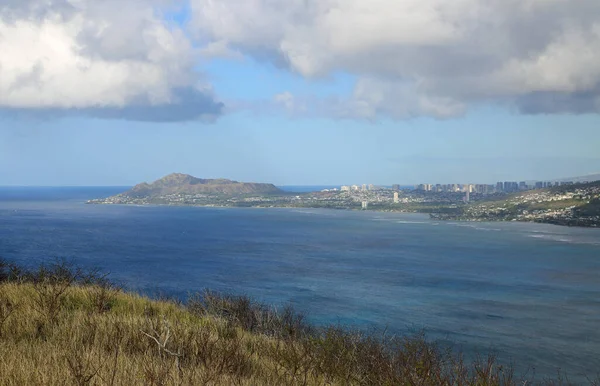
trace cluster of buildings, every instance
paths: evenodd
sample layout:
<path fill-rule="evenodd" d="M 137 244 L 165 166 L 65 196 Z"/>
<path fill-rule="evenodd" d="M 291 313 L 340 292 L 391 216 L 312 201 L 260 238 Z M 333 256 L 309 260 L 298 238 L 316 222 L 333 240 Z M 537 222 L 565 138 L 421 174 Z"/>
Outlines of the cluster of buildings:
<path fill-rule="evenodd" d="M 533 183 L 529 184 L 524 181 L 518 182 L 497 182 L 495 190 L 497 192 L 501 192 L 510 193 L 528 190 L 535 189 L 540 189 L 560 186 L 571 185 L 575 184 L 571 181 L 565 181 L 561 182 L 555 181 L 537 181 Z"/>
<path fill-rule="evenodd" d="M 575 187 L 553 191 L 549 190 L 532 191 L 513 196 L 503 201 L 484 201 L 479 204 L 469 207 L 463 212 L 457 214 L 443 215 L 435 215 L 436 218 L 455 220 L 482 221 L 531 221 L 563 225 L 600 227 L 600 212 L 592 206 L 586 207 L 586 205 L 600 200 L 600 184 L 579 187 Z M 546 188 L 556 186 L 553 182 L 551 185 L 546 184 Z"/>
<path fill-rule="evenodd" d="M 340 190 L 343 191 L 367 191 L 378 190 L 379 188 L 374 186 L 373 184 L 364 184 L 360 185 L 349 185 L 341 186 Z"/>
<path fill-rule="evenodd" d="M 487 192 L 489 189 L 488 185 L 457 184 L 456 184 L 420 184 L 415 186 L 415 190 L 421 191 L 434 192 L 475 192 L 475 189 Z"/>
<path fill-rule="evenodd" d="M 415 190 L 433 192 L 459 192 L 484 194 L 503 193 L 511 193 L 535 189 L 539 189 L 557 186 L 569 185 L 573 185 L 573 181 L 561 182 L 554 182 L 538 181 L 533 183 L 529 183 L 524 181 L 519 182 L 513 181 L 507 181 L 503 182 L 499 182 L 495 185 L 481 184 L 421 184 L 415 186 Z"/>
<path fill-rule="evenodd" d="M 506 193 L 511 193 L 535 189 L 539 189 L 558 186 L 571 185 L 575 183 L 571 181 L 558 182 L 554 181 L 519 182 L 513 181 L 506 181 L 493 184 L 420 184 L 415 186 L 414 190 L 423 192 L 454 193 L 472 193 L 483 194 Z M 389 190 L 389 187 L 384 188 L 370 184 L 364 184 L 360 185 L 345 185 L 338 190 L 343 192 L 364 192 L 382 190 Z M 395 184 L 391 186 L 391 191 L 401 191 L 401 185 Z M 335 189 L 326 189 L 322 191 L 338 191 L 336 187 Z"/>

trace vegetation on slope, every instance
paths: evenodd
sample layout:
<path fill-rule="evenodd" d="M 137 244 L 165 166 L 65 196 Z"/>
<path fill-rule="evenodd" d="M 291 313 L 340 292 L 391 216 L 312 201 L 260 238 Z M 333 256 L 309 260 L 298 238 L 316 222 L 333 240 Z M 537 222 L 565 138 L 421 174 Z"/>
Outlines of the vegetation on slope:
<path fill-rule="evenodd" d="M 463 207 L 454 213 L 434 212 L 431 217 L 446 220 L 488 221 L 528 221 L 573 226 L 600 227 L 600 181 L 594 182 L 569 185 L 533 190 L 502 196 L 492 197 L 488 199 L 479 201 Z"/>
<path fill-rule="evenodd" d="M 185 305 L 174 301 L 154 300 L 122 291 L 94 272 L 85 273 L 59 262 L 33 271 L 0 261 L 0 372 L 3 385 L 332 385 L 523 385 L 523 380 L 515 378 L 511 369 L 497 366 L 492 356 L 467 364 L 461 356 L 438 348 L 420 335 L 400 338 L 380 338 L 334 327 L 317 328 L 305 323 L 304 318 L 289 308 L 278 311 L 253 302 L 245 297 L 222 296 L 209 292 L 191 298 Z M 560 380 L 549 384 L 564 384 Z"/>
<path fill-rule="evenodd" d="M 130 190 L 121 194 L 123 196 L 139 198 L 143 197 L 148 198 L 170 195 L 193 194 L 216 194 L 227 195 L 250 194 L 264 194 L 281 193 L 281 190 L 271 184 L 263 183 L 249 183 L 234 181 L 226 179 L 201 179 L 185 174 L 177 173 L 173 173 L 153 182 L 152 184 L 143 183 L 136 185 Z"/>

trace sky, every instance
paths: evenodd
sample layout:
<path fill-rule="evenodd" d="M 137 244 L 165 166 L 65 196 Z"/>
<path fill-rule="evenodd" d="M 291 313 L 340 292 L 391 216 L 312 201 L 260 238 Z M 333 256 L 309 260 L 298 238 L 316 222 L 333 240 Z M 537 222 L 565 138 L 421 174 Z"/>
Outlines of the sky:
<path fill-rule="evenodd" d="M 222 178 L 289 185 L 460 183 L 491 183 L 508 180 L 544 180 L 600 173 L 600 1 L 590 0 L 203 0 L 2 0 L 0 10 L 0 186 L 131 185 L 144 181 L 150 182 L 175 171 L 203 178 Z"/>

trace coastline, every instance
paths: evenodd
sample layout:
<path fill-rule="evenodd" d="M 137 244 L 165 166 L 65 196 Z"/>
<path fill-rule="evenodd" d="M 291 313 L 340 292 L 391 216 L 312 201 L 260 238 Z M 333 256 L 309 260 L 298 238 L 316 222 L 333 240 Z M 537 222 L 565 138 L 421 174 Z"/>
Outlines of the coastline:
<path fill-rule="evenodd" d="M 395 213 L 418 214 L 429 215 L 429 218 L 436 221 L 442 221 L 446 222 L 450 221 L 461 222 L 476 222 L 480 223 L 489 222 L 508 222 L 535 223 L 553 225 L 564 227 L 584 228 L 593 229 L 600 229 L 600 224 L 596 223 L 586 223 L 576 219 L 568 220 L 562 220 L 550 219 L 545 221 L 541 220 L 535 220 L 511 218 L 512 219 L 488 218 L 481 219 L 479 218 L 461 218 L 429 212 L 421 212 L 414 210 L 366 209 L 355 208 L 333 207 L 309 206 L 278 206 L 263 205 L 240 206 L 228 205 L 197 205 L 170 203 L 118 203 L 92 202 L 95 200 L 89 200 L 84 203 L 87 205 L 109 205 L 132 206 L 137 206 L 141 207 L 145 206 L 170 207 L 185 207 L 230 209 L 314 209 L 352 211 L 357 212 L 361 211 L 379 213 Z"/>
<path fill-rule="evenodd" d="M 596 229 L 600 229 L 600 225 L 596 222 L 585 219 L 558 219 L 554 218 L 546 219 L 538 219 L 502 218 L 487 217 L 485 218 L 466 218 L 447 216 L 441 216 L 438 214 L 430 213 L 430 219 L 438 221 L 474 222 L 509 222 L 532 223 L 546 224 L 567 227 L 585 228 Z"/>

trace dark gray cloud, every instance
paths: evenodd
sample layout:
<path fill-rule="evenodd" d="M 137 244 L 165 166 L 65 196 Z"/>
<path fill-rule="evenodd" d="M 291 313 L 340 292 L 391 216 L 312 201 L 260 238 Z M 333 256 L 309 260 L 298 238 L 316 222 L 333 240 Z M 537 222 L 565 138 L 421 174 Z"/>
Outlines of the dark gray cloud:
<path fill-rule="evenodd" d="M 153 122 L 173 122 L 196 121 L 208 123 L 214 122 L 224 111 L 224 104 L 216 101 L 212 96 L 192 88 L 181 88 L 173 91 L 175 96 L 173 103 L 157 105 L 152 105 L 144 98 L 139 98 L 128 105 L 123 107 L 94 107 L 70 109 L 60 108 L 0 108 L 0 117 L 22 119 L 39 120 L 56 119 L 77 116 L 98 118 Z"/>
<path fill-rule="evenodd" d="M 140 100 L 133 102 L 129 105 L 122 108 L 116 108 L 114 107 L 85 109 L 82 113 L 100 118 L 132 120 L 139 121 L 164 122 L 195 121 L 212 122 L 222 114 L 224 109 L 224 104 L 214 100 L 212 96 L 190 88 L 173 89 L 174 97 L 173 103 L 154 106 L 150 105 L 148 101 Z"/>
<path fill-rule="evenodd" d="M 600 84 L 593 89 L 583 92 L 568 93 L 546 92 L 534 93 L 521 97 L 516 100 L 516 104 L 520 112 L 527 114 L 543 114 L 564 113 L 583 114 L 596 113 L 600 112 Z"/>

